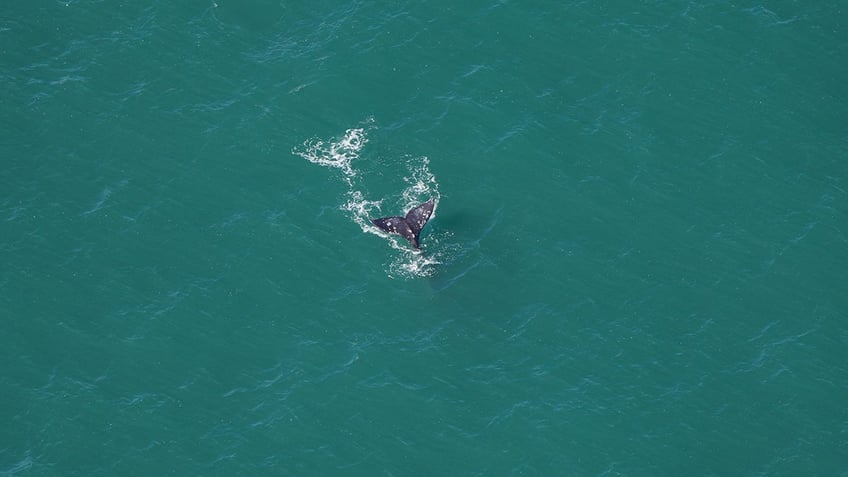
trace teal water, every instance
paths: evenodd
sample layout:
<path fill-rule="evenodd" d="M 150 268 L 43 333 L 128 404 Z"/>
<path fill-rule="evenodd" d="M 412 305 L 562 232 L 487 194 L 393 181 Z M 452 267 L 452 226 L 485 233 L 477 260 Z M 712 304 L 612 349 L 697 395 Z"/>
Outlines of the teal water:
<path fill-rule="evenodd" d="M 283 1 L 118 2 L 72 1 L 6 2 L 0 22 L 0 476 L 71 475 L 741 475 L 848 475 L 848 37 L 845 2 L 441 2 Z M 401 239 L 379 235 L 366 219 L 399 213 L 433 195 L 439 205 L 422 235 L 423 254 L 411 254 Z"/>

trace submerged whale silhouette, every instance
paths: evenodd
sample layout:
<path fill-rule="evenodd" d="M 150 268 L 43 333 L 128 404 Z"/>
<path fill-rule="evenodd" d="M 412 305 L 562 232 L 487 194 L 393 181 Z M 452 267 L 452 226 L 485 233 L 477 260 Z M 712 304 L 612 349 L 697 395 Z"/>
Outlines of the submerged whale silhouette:
<path fill-rule="evenodd" d="M 405 217 L 387 217 L 372 219 L 371 222 L 381 229 L 389 233 L 399 234 L 408 240 L 414 249 L 419 249 L 419 236 L 422 229 L 429 219 L 434 209 L 434 199 L 431 197 L 428 201 L 414 208 L 407 213 Z"/>

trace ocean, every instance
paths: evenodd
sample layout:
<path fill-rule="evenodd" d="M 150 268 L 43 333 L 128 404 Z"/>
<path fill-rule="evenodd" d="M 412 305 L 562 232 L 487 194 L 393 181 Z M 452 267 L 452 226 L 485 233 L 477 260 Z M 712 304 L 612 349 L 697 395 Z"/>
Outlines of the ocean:
<path fill-rule="evenodd" d="M 848 6 L 844 2 L 706 1 L 591 2 L 286 0 L 165 2 L 47 1 L 5 2 L 0 28 L 0 476 L 103 476 L 351 475 L 374 476 L 848 476 Z M 416 253 L 401 236 L 384 234 L 370 219 L 403 214 L 432 197 L 436 205 Z"/>

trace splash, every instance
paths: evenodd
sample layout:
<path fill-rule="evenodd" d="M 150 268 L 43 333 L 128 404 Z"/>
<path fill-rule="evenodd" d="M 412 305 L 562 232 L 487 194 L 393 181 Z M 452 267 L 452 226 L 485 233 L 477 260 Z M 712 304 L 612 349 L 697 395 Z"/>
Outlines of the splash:
<path fill-rule="evenodd" d="M 348 191 L 348 199 L 345 203 L 341 205 L 340 209 L 349 212 L 350 216 L 357 225 L 359 225 L 363 232 L 380 235 L 380 230 L 370 222 L 369 218 L 378 216 L 382 200 L 374 201 L 366 199 L 361 191 L 355 190 Z"/>
<path fill-rule="evenodd" d="M 364 128 L 353 128 L 347 130 L 341 139 L 329 142 L 316 139 L 307 140 L 303 145 L 303 150 L 294 149 L 293 153 L 300 156 L 313 163 L 339 169 L 343 172 L 346 182 L 352 187 L 352 180 L 356 176 L 356 172 L 351 165 L 353 161 L 359 158 L 359 153 L 367 142 L 366 132 Z"/>
<path fill-rule="evenodd" d="M 442 263 L 441 259 L 439 258 L 440 252 L 424 254 L 417 251 L 413 251 L 408 248 L 402 248 L 396 244 L 392 246 L 401 252 L 388 264 L 387 272 L 389 277 L 394 278 L 404 278 L 427 277 L 435 275 L 436 271 L 436 266 Z"/>
<path fill-rule="evenodd" d="M 342 136 L 331 140 L 307 139 L 300 148 L 296 148 L 291 152 L 315 164 L 340 170 L 348 187 L 345 200 L 338 208 L 347 212 L 352 221 L 358 225 L 363 232 L 383 238 L 397 253 L 387 265 L 387 275 L 392 278 L 406 278 L 427 277 L 435 274 L 437 265 L 441 264 L 444 251 L 438 246 L 447 235 L 441 231 L 427 234 L 426 254 L 411 249 L 404 239 L 387 235 L 371 223 L 370 218 L 387 215 L 382 209 L 384 200 L 390 202 L 391 208 L 387 207 L 388 215 L 407 211 L 433 197 L 436 203 L 431 219 L 435 217 L 440 195 L 435 175 L 429 169 L 428 157 L 406 158 L 408 172 L 403 179 L 407 185 L 399 195 L 377 200 L 368 199 L 363 184 L 365 180 L 355 166 L 368 139 L 368 127 L 347 129 Z"/>
<path fill-rule="evenodd" d="M 408 210 L 418 205 L 431 197 L 437 198 L 436 209 L 438 205 L 438 200 L 440 196 L 438 188 L 438 184 L 435 177 L 429 169 L 429 160 L 426 156 L 407 164 L 409 175 L 404 177 L 404 181 L 409 185 L 402 192 L 403 210 Z M 431 219 L 435 217 L 435 207 Z"/>

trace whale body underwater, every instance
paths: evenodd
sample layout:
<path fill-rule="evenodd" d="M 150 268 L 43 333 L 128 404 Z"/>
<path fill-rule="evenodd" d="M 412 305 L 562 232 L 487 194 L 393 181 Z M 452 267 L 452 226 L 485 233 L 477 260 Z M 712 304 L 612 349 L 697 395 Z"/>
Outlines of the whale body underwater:
<path fill-rule="evenodd" d="M 410 210 L 405 217 L 396 216 L 371 219 L 372 223 L 382 230 L 392 234 L 397 234 L 402 236 L 409 241 L 414 249 L 419 250 L 419 240 L 420 232 L 431 217 L 435 205 L 434 198 L 430 198 L 428 201 Z"/>

